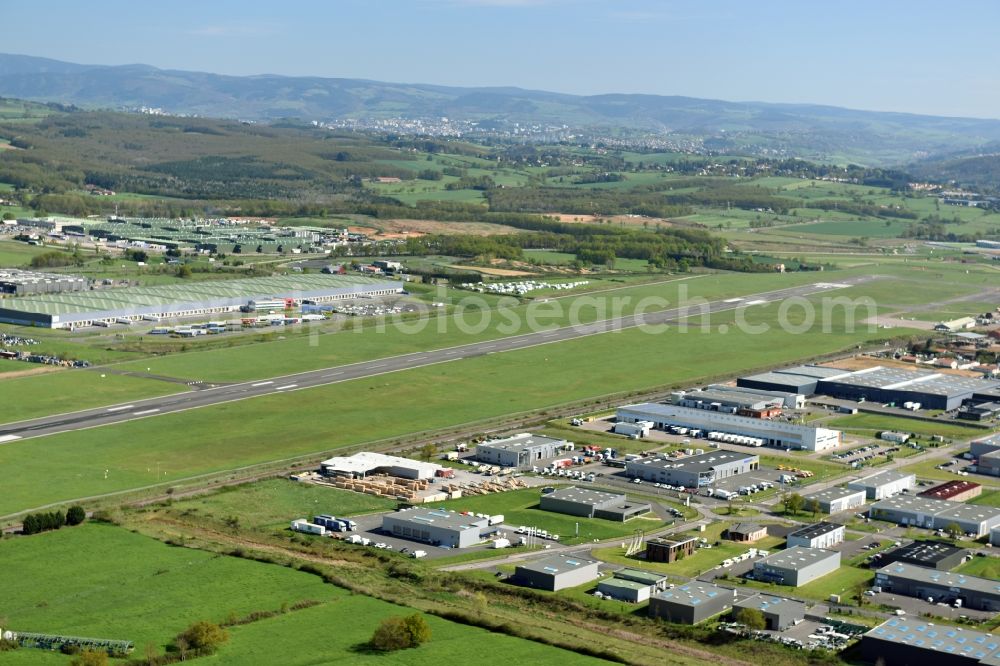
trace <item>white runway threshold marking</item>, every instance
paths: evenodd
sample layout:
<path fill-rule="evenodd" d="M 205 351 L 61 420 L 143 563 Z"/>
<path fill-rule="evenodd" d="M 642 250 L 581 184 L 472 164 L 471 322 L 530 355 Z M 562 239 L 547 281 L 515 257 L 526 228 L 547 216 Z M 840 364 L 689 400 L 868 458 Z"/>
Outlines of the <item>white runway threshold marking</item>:
<path fill-rule="evenodd" d="M 755 305 L 758 305 L 768 303 L 768 301 L 763 299 L 758 299 L 756 300 L 749 301 L 745 304 L 749 306 Z"/>
<path fill-rule="evenodd" d="M 141 416 L 156 413 L 161 410 L 157 408 L 150 409 L 134 412 L 132 416 Z"/>
<path fill-rule="evenodd" d="M 133 408 L 135 406 L 130 404 L 128 405 L 121 406 L 109 408 L 105 411 L 110 412 L 115 412 Z"/>
<path fill-rule="evenodd" d="M 280 391 L 295 388 L 299 385 L 296 384 L 291 384 L 282 386 L 274 388 L 276 391 Z"/>
<path fill-rule="evenodd" d="M 732 298 L 722 301 L 725 303 L 731 303 L 743 301 L 744 299 L 740 297 L 735 297 L 737 298 Z"/>
<path fill-rule="evenodd" d="M 272 381 L 265 381 L 261 382 L 258 382 L 251 385 L 253 387 L 259 387 L 269 385 L 275 383 Z"/>
<path fill-rule="evenodd" d="M 8 442 L 13 441 L 20 439 L 20 436 L 9 434 L 0 436 L 0 443 Z"/>

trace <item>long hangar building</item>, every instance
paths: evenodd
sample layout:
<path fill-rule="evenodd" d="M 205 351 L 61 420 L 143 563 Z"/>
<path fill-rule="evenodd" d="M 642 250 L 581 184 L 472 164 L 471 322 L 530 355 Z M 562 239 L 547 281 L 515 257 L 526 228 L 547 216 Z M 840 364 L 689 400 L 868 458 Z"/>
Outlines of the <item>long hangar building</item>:
<path fill-rule="evenodd" d="M 319 303 L 355 298 L 403 293 L 403 285 L 399 282 L 347 275 L 296 275 L 264 278 L 194 282 L 189 284 L 107 289 L 83 292 L 51 294 L 0 300 L 0 322 L 58 329 L 67 329 L 126 321 L 154 320 L 235 312 L 253 300 L 284 299 L 308 300 Z"/>
<path fill-rule="evenodd" d="M 657 403 L 644 403 L 621 407 L 617 411 L 618 422 L 633 423 L 639 421 L 650 421 L 658 428 L 679 426 L 707 431 L 716 431 L 759 438 L 765 445 L 814 451 L 821 451 L 837 447 L 841 442 L 841 431 L 744 416 L 712 410 Z"/>
<path fill-rule="evenodd" d="M 966 402 L 987 402 L 991 399 L 987 392 L 1000 386 L 998 381 L 925 370 L 880 366 L 851 371 L 823 366 L 806 365 L 739 378 L 736 386 L 743 388 L 804 394 L 809 395 L 819 394 L 842 399 L 863 400 L 901 405 L 906 402 L 915 402 L 925 409 L 956 410 Z"/>

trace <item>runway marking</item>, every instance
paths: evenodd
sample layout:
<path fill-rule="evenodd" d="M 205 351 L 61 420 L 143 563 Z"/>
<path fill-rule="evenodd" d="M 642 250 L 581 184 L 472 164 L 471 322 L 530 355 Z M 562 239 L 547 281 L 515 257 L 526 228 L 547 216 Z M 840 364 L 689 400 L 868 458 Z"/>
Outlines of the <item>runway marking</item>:
<path fill-rule="evenodd" d="M 740 297 L 735 297 L 737 298 L 732 298 L 724 300 L 723 302 L 726 303 L 731 303 L 743 301 L 744 299 Z"/>
<path fill-rule="evenodd" d="M 265 381 L 261 382 L 255 383 L 250 386 L 254 387 L 259 387 L 269 385 L 275 383 L 272 381 Z"/>
<path fill-rule="evenodd" d="M 768 301 L 763 299 L 758 299 L 756 300 L 749 301 L 745 304 L 748 305 L 756 305 L 768 303 Z"/>
<path fill-rule="evenodd" d="M 273 390 L 280 391 L 295 388 L 299 385 L 295 384 L 291 384 L 290 385 L 280 386 L 282 387 L 277 387 Z"/>
<path fill-rule="evenodd" d="M 160 409 L 156 408 L 151 409 L 139 411 L 132 414 L 134 416 L 140 416 L 160 412 Z"/>
<path fill-rule="evenodd" d="M 128 405 L 121 406 L 109 408 L 105 411 L 110 412 L 115 412 L 133 408 L 135 406 L 130 404 Z"/>
<path fill-rule="evenodd" d="M 20 439 L 20 436 L 16 435 L 9 434 L 0 436 L 0 443 L 8 442 L 13 441 Z"/>

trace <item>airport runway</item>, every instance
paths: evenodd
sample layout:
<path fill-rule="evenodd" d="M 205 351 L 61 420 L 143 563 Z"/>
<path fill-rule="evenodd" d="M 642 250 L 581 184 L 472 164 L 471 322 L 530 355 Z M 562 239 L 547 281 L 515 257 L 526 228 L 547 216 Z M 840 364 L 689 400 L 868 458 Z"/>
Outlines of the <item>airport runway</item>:
<path fill-rule="evenodd" d="M 642 326 L 676 323 L 684 318 L 699 317 L 705 311 L 714 314 L 743 307 L 755 307 L 793 297 L 801 297 L 832 291 L 876 279 L 872 276 L 863 276 L 830 283 L 822 282 L 711 302 L 703 308 L 676 308 L 604 320 L 588 324 L 557 328 L 452 347 L 418 352 L 255 381 L 224 385 L 165 396 L 0 425 L 0 444 L 53 434 L 120 423 L 141 418 L 146 418 L 229 402 L 300 390 L 490 354 L 506 352 Z"/>

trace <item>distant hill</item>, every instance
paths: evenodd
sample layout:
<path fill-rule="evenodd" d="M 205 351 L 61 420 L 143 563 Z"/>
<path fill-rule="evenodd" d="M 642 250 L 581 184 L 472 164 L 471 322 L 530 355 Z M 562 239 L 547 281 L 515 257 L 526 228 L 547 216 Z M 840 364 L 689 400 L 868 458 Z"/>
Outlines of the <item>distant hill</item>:
<path fill-rule="evenodd" d="M 923 178 L 939 181 L 950 181 L 961 187 L 982 190 L 1000 191 L 1000 144 L 985 146 L 974 154 L 962 153 L 944 155 L 911 164 L 905 168 L 916 178 Z"/>
<path fill-rule="evenodd" d="M 0 96 L 77 105 L 90 108 L 159 107 L 171 113 L 265 121 L 287 118 L 310 120 L 449 117 L 456 120 L 565 124 L 575 128 L 629 129 L 642 132 L 669 133 L 704 140 L 706 146 L 719 152 L 786 155 L 836 162 L 856 161 L 869 164 L 905 163 L 947 151 L 971 149 L 1000 140 L 1000 121 L 861 111 L 826 106 L 723 101 L 671 96 L 624 94 L 580 96 L 515 88 L 465 88 L 418 84 L 399 84 L 353 79 L 264 75 L 239 77 L 197 72 L 163 70 L 146 65 L 106 66 L 76 64 L 28 56 L 0 54 Z"/>

